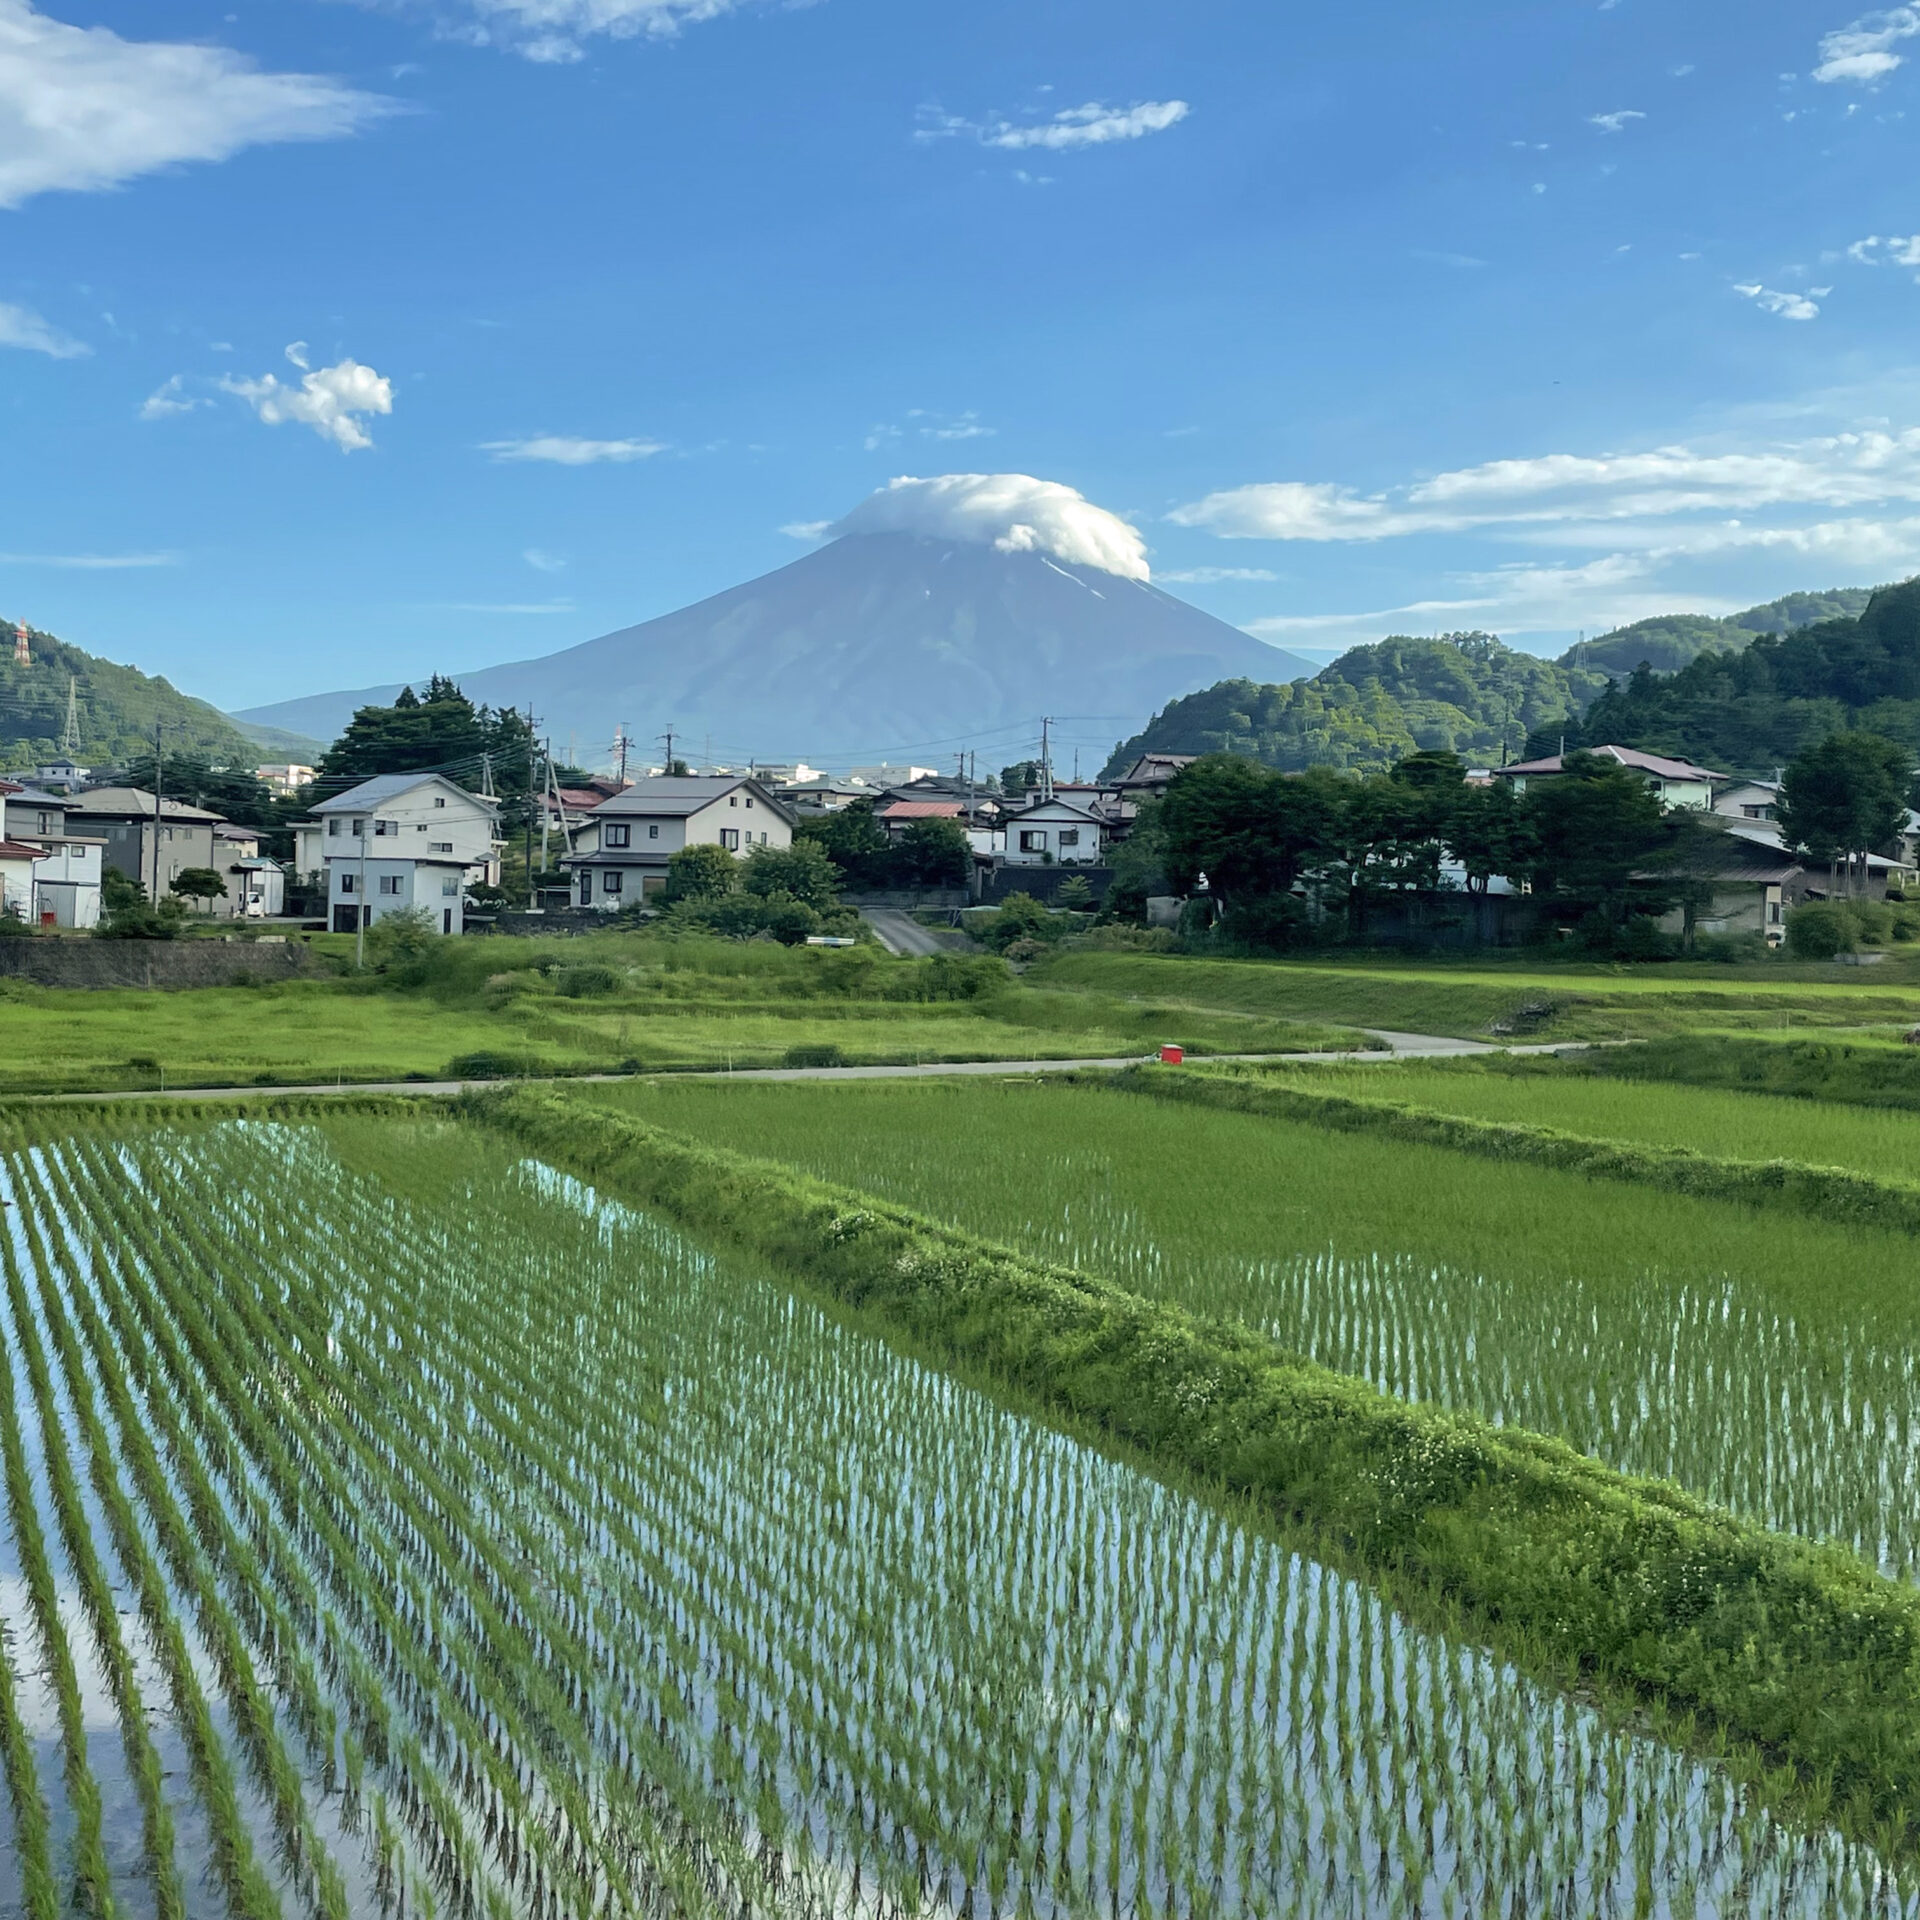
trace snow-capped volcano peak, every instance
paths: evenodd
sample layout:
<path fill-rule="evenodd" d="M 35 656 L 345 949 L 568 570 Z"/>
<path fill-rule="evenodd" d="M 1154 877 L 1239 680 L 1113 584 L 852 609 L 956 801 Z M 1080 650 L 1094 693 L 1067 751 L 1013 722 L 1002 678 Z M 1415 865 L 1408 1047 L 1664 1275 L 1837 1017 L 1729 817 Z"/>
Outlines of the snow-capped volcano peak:
<path fill-rule="evenodd" d="M 1144 544 L 1135 528 L 1066 485 L 1019 474 L 952 474 L 931 478 L 900 477 L 889 482 L 829 529 L 829 537 L 882 532 L 900 532 L 990 546 L 1003 553 L 1034 552 L 1144 583 L 1151 579 Z"/>

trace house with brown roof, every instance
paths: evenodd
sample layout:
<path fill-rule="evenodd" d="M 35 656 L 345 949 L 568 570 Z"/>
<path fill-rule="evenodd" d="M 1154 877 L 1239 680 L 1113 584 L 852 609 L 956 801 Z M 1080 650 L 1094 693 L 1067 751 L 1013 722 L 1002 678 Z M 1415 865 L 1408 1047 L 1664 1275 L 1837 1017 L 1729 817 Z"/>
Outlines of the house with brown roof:
<path fill-rule="evenodd" d="M 1603 745 L 1583 750 L 1588 754 L 1613 761 L 1643 776 L 1654 786 L 1664 810 L 1686 807 L 1711 810 L 1715 784 L 1725 784 L 1731 777 L 1681 760 L 1614 745 Z M 1491 769 L 1495 778 L 1510 780 L 1514 794 L 1525 792 L 1527 784 L 1560 775 L 1570 754 L 1559 754 Z"/>

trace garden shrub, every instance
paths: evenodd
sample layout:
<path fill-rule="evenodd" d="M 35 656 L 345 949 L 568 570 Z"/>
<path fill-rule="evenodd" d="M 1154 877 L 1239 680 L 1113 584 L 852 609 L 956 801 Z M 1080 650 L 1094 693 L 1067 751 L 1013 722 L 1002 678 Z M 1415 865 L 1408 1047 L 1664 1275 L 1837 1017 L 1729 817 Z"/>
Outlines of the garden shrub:
<path fill-rule="evenodd" d="M 1806 901 L 1788 911 L 1785 922 L 1786 942 L 1791 957 L 1803 960 L 1827 960 L 1855 950 L 1857 943 L 1857 928 L 1853 917 L 1840 902 Z"/>

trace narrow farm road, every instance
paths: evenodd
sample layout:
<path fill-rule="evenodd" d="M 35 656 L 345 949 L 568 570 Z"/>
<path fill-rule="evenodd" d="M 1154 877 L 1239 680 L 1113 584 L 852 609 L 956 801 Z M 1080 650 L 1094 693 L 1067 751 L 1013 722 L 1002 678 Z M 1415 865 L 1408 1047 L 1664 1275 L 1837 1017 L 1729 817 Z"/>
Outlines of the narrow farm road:
<path fill-rule="evenodd" d="M 875 907 L 860 908 L 862 918 L 889 952 L 901 957 L 926 957 L 953 950 L 951 944 L 942 941 L 934 931 L 922 926 L 903 910 Z"/>
<path fill-rule="evenodd" d="M 642 1072 L 529 1076 L 508 1081 L 493 1079 L 217 1086 L 182 1085 L 164 1089 L 8 1095 L 0 1089 L 0 1102 L 93 1102 L 159 1099 L 239 1099 L 379 1093 L 442 1096 L 506 1085 L 579 1085 L 653 1078 L 721 1078 L 742 1081 L 830 1081 L 953 1076 L 1025 1076 L 1093 1068 L 1115 1069 L 1147 1063 L 1156 1056 L 1147 1055 L 1031 1060 L 995 1060 L 827 1067 L 656 1069 Z M 1502 1048 L 1472 1040 L 1365 1029 L 1388 1044 L 1384 1050 L 1196 1055 L 1208 1061 L 1388 1064 L 1397 1059 L 1454 1057 L 1500 1051 L 1524 1055 L 1557 1053 L 1603 1042 L 1532 1043 Z"/>

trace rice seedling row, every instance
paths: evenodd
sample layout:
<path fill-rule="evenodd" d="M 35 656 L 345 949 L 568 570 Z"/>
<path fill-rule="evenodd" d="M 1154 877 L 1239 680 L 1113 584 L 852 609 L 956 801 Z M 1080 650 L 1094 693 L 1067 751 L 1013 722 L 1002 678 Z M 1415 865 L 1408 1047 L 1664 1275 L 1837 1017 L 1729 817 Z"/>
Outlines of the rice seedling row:
<path fill-rule="evenodd" d="M 1469 1914 L 1487 1912 L 1910 1913 L 1920 1902 L 1864 1848 L 1784 1831 L 1716 1772 L 1523 1684 L 1472 1648 L 1408 1629 L 1376 1597 L 1207 1508 L 1001 1411 L 558 1175 L 505 1162 L 454 1132 L 366 1127 L 398 1172 L 393 1186 L 356 1173 L 318 1130 L 239 1124 L 9 1156 L 30 1282 L 90 1465 L 132 1486 L 96 1505 L 128 1564 L 159 1560 L 178 1527 L 192 1553 L 171 1605 L 227 1620 L 309 1812 L 285 1809 L 310 1865 L 267 1893 L 292 1910 L 322 1910 L 325 1856 L 354 1848 L 397 1864 L 366 1882 L 389 1904 L 479 1913 L 792 1912 Z M 258 1208 L 258 1193 L 298 1194 L 298 1207 Z M 239 1764 L 261 1766 L 237 1721 Z"/>
<path fill-rule="evenodd" d="M 593 1099 L 723 1143 L 748 1146 L 1065 1265 L 1102 1274 L 1135 1292 L 1262 1328 L 1288 1348 L 1389 1391 L 1559 1436 L 1620 1469 L 1670 1478 L 1769 1526 L 1840 1542 L 1892 1575 L 1920 1570 L 1920 1316 L 1910 1237 L 1775 1215 L 1263 1117 L 1205 1111 L 1080 1087 L 992 1083 L 819 1088 L 662 1086 L 604 1091 Z"/>

